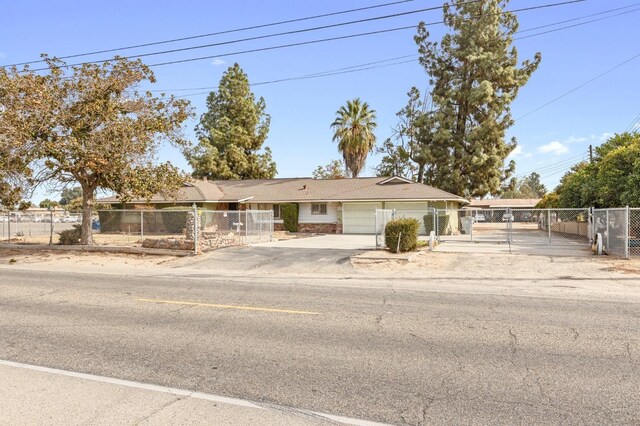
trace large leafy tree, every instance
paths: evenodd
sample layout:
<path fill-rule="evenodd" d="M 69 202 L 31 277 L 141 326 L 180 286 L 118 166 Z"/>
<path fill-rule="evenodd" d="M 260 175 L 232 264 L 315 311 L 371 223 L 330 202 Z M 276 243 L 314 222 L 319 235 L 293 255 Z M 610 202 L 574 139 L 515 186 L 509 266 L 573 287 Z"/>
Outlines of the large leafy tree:
<path fill-rule="evenodd" d="M 157 192 L 171 193 L 181 186 L 186 176 L 169 163 L 155 164 L 155 154 L 164 141 L 183 147 L 187 142 L 181 137 L 181 125 L 190 115 L 188 101 L 154 96 L 149 92 L 141 92 L 137 88 L 141 82 L 156 82 L 151 70 L 141 62 L 117 58 L 106 63 L 67 66 L 64 62 L 44 56 L 49 68 L 48 73 L 39 74 L 24 68 L 0 69 L 0 151 L 3 158 L 20 158 L 21 162 L 8 167 L 9 174 L 19 175 L 31 184 L 45 182 L 56 183 L 64 187 L 76 184 L 82 188 L 82 244 L 93 243 L 90 224 L 96 193 L 99 188 L 113 191 L 124 201 L 132 197 L 149 198 Z M 0 161 L 3 177 L 7 175 L 7 163 Z"/>
<path fill-rule="evenodd" d="M 201 117 L 196 133 L 199 139 L 197 146 L 185 150 L 185 154 L 193 169 L 193 176 L 201 178 L 216 179 L 259 179 L 272 178 L 277 174 L 276 166 L 269 147 L 263 147 L 268 135 L 271 117 L 265 112 L 266 104 L 262 97 L 256 101 L 255 96 L 251 91 L 248 78 L 237 62 L 223 74 L 217 90 L 210 93 L 207 99 L 207 111 Z"/>
<path fill-rule="evenodd" d="M 557 195 L 559 206 L 568 208 L 577 207 L 621 207 L 627 205 L 634 207 L 640 207 L 640 132 L 616 134 L 594 150 L 595 154 L 592 162 L 581 162 L 574 166 L 561 179 L 560 184 L 553 190 Z"/>
<path fill-rule="evenodd" d="M 82 198 L 82 188 L 78 186 L 73 187 L 69 187 L 62 190 L 60 199 L 59 204 L 63 206 L 68 204 L 72 201 L 78 198 Z"/>
<path fill-rule="evenodd" d="M 509 189 L 502 194 L 501 198 L 509 199 L 518 198 L 542 198 L 547 192 L 546 186 L 542 183 L 540 174 L 534 172 L 527 176 L 514 182 L 513 188 Z"/>
<path fill-rule="evenodd" d="M 330 163 L 324 166 L 318 166 L 313 172 L 313 179 L 340 179 L 345 178 L 345 167 L 344 163 L 340 160 L 332 160 Z"/>
<path fill-rule="evenodd" d="M 350 173 L 351 177 L 356 178 L 365 166 L 367 156 L 372 152 L 375 146 L 376 138 L 373 132 L 377 125 L 376 120 L 376 111 L 370 108 L 367 102 L 362 102 L 357 98 L 349 101 L 336 112 L 336 117 L 334 121 L 331 125 L 333 132 L 333 141 L 337 141 L 339 151 L 343 156 L 346 167 Z"/>
<path fill-rule="evenodd" d="M 430 183 L 450 192 L 472 196 L 482 196 L 499 193 L 503 182 L 507 180 L 513 172 L 515 165 L 512 161 L 508 167 L 504 166 L 507 157 L 516 146 L 516 140 L 505 141 L 506 130 L 514 123 L 509 106 L 540 63 L 541 57 L 538 52 L 533 60 L 526 60 L 518 67 L 518 51 L 512 46 L 513 36 L 519 26 L 515 14 L 504 11 L 509 0 L 484 0 L 477 2 L 456 0 L 444 5 L 444 22 L 450 28 L 440 42 L 432 41 L 425 23 L 419 25 L 415 40 L 419 48 L 420 60 L 430 78 L 432 89 L 431 96 L 433 103 L 433 138 L 428 141 L 434 165 Z"/>

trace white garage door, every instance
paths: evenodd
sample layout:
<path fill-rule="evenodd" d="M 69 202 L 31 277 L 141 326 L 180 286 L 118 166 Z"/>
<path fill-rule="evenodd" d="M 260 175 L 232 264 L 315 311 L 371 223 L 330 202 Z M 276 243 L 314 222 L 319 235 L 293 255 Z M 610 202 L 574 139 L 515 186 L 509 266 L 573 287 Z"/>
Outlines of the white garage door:
<path fill-rule="evenodd" d="M 375 234 L 375 209 L 382 209 L 382 203 L 345 203 L 342 210 L 343 218 L 343 231 L 347 234 Z"/>
<path fill-rule="evenodd" d="M 391 209 L 396 210 L 397 217 L 409 217 L 417 219 L 420 223 L 420 227 L 419 234 L 425 234 L 424 221 L 424 217 L 427 211 L 427 207 L 428 207 L 426 202 L 419 203 L 415 202 L 387 202 L 385 205 L 385 209 Z"/>

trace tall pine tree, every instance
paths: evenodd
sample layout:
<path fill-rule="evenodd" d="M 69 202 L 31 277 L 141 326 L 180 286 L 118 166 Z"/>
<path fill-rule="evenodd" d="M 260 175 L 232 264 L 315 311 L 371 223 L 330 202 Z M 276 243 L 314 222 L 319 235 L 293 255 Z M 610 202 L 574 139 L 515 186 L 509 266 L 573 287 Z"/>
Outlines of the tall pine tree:
<path fill-rule="evenodd" d="M 269 131 L 270 117 L 265 111 L 266 105 L 262 97 L 257 101 L 250 90 L 248 78 L 237 62 L 222 75 L 217 91 L 211 92 L 207 99 L 208 110 L 202 116 L 196 130 L 199 141 L 198 145 L 185 151 L 185 155 L 193 169 L 193 177 L 216 179 L 262 179 L 273 178 L 276 173 L 276 165 L 272 159 L 270 147 L 266 147 L 261 151 Z"/>
<path fill-rule="evenodd" d="M 432 91 L 434 130 L 429 149 L 434 164 L 428 168 L 433 174 L 426 179 L 431 184 L 454 193 L 467 196 L 482 196 L 499 193 L 502 183 L 508 179 L 516 166 L 512 161 L 505 167 L 506 158 L 516 146 L 516 140 L 505 141 L 506 130 L 514 123 L 510 110 L 510 105 L 540 63 L 541 56 L 538 52 L 532 60 L 525 60 L 519 68 L 517 49 L 512 46 L 513 36 L 518 28 L 517 16 L 504 10 L 509 0 L 486 0 L 471 2 L 457 0 L 443 6 L 444 20 L 450 31 L 442 37 L 441 43 L 431 41 L 425 23 L 420 23 L 415 40 L 419 48 L 420 60 L 430 78 Z"/>

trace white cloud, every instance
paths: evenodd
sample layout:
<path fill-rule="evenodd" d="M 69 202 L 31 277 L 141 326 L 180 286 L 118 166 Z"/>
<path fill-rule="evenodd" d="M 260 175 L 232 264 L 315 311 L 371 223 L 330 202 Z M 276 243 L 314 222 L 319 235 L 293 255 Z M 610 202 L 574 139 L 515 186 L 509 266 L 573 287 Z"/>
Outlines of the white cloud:
<path fill-rule="evenodd" d="M 553 141 L 549 143 L 538 148 L 538 151 L 542 153 L 551 153 L 555 155 L 561 155 L 569 152 L 569 148 L 566 145 L 559 141 Z"/>
<path fill-rule="evenodd" d="M 524 151 L 521 145 L 519 145 L 508 155 L 507 160 L 518 158 L 529 158 L 533 155 L 532 154 Z"/>
<path fill-rule="evenodd" d="M 519 144 L 509 155 L 506 159 L 515 158 L 521 155 L 523 151 L 521 146 Z"/>
<path fill-rule="evenodd" d="M 214 58 L 211 62 L 212 65 L 216 66 L 220 66 L 226 64 L 226 61 L 223 60 L 219 58 Z"/>
<path fill-rule="evenodd" d="M 567 139 L 563 141 L 563 143 L 568 144 L 579 143 L 584 142 L 588 140 L 588 138 L 584 137 L 580 137 L 572 136 Z"/>

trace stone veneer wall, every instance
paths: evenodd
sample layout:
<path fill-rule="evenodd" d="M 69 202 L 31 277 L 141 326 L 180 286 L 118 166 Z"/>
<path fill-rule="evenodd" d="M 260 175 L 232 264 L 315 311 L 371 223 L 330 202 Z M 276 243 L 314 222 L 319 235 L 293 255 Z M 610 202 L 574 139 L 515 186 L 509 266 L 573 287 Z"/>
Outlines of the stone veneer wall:
<path fill-rule="evenodd" d="M 201 226 L 201 218 L 199 214 L 197 217 L 198 223 L 198 253 L 219 248 L 242 245 L 240 238 L 233 232 L 219 232 L 216 225 L 203 229 Z M 146 248 L 168 249 L 181 250 L 194 250 L 194 224 L 195 220 L 193 212 L 189 212 L 186 221 L 185 238 L 147 238 L 142 242 L 142 246 Z"/>
<path fill-rule="evenodd" d="M 299 223 L 297 232 L 310 233 L 335 234 L 342 234 L 342 224 L 335 223 L 321 224 Z M 279 223 L 274 223 L 274 231 L 285 231 L 283 224 Z"/>

